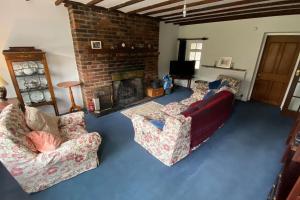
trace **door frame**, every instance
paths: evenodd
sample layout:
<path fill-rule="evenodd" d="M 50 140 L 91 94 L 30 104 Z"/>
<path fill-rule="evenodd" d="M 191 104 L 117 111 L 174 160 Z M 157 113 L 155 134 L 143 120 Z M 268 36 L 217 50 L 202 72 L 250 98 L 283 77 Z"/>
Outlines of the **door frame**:
<path fill-rule="evenodd" d="M 262 58 L 262 57 L 268 36 L 282 36 L 293 35 L 300 36 L 300 32 L 265 32 L 263 36 L 262 42 L 260 48 L 258 57 L 256 63 L 252 78 L 250 84 L 250 88 L 247 96 L 247 100 L 248 102 L 251 98 L 254 86 L 257 76 L 260 64 L 261 64 Z M 280 108 L 282 110 L 284 104 L 288 93 L 293 79 L 291 78 L 288 85 L 287 89 L 286 89 L 284 97 L 281 103 Z M 293 74 L 294 74 L 297 68 L 300 58 L 300 52 L 295 66 L 294 67 L 292 75 Z"/>

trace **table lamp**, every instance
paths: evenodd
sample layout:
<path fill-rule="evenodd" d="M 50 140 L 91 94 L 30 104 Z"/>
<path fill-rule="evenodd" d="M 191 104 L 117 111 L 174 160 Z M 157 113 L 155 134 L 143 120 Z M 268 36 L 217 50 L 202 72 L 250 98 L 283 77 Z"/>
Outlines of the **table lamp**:
<path fill-rule="evenodd" d="M 7 91 L 5 87 L 5 85 L 8 85 L 8 83 L 3 79 L 1 75 L 0 76 L 0 102 L 8 100 L 6 99 Z"/>

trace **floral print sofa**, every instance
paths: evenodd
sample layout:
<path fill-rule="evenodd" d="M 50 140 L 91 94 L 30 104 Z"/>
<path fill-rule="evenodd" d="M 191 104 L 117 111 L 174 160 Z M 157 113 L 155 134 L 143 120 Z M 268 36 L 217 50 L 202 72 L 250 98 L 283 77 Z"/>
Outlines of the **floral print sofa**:
<path fill-rule="evenodd" d="M 193 94 L 188 98 L 181 101 L 181 103 L 188 106 L 197 101 L 202 100 L 209 88 L 209 84 L 207 81 L 203 81 L 199 80 L 200 81 L 196 81 L 192 89 L 193 90 Z M 228 82 L 228 86 L 223 87 L 225 88 L 220 88 L 217 92 L 223 91 L 224 90 L 228 90 L 234 94 L 238 94 L 241 86 L 241 80 L 225 75 L 219 75 L 217 78 L 217 80 L 226 81 Z"/>
<path fill-rule="evenodd" d="M 168 104 L 158 111 L 151 113 L 146 116 L 136 115 L 132 116 L 132 121 L 135 133 L 134 140 L 144 148 L 151 154 L 167 166 L 171 166 L 185 157 L 190 154 L 191 151 L 196 149 L 201 143 L 206 141 L 213 133 L 218 128 L 229 118 L 233 106 L 234 96 L 239 90 L 240 84 L 239 80 L 228 76 L 220 75 L 217 79 L 225 80 L 230 84 L 225 88 L 220 88 L 216 95 L 207 102 L 203 101 L 203 98 L 208 89 L 208 82 L 199 81 L 195 84 L 193 89 L 194 93 L 188 98 L 180 102 L 175 102 Z M 165 122 L 163 128 L 161 129 L 149 122 L 153 119 L 163 121 Z M 202 120 L 203 121 L 205 125 L 201 125 Z"/>
<path fill-rule="evenodd" d="M 64 141 L 59 148 L 54 151 L 45 153 L 35 153 L 28 149 L 26 145 L 26 139 L 25 134 L 30 131 L 26 124 L 23 112 L 19 108 L 17 105 L 10 104 L 0 113 L 0 160 L 21 186 L 25 192 L 30 193 L 37 192 L 52 186 L 60 182 L 71 178 L 79 174 L 97 167 L 99 163 L 97 153 L 101 141 L 101 137 L 97 132 L 89 133 L 85 130 L 85 125 L 83 112 L 72 113 L 60 117 L 60 133 Z"/>

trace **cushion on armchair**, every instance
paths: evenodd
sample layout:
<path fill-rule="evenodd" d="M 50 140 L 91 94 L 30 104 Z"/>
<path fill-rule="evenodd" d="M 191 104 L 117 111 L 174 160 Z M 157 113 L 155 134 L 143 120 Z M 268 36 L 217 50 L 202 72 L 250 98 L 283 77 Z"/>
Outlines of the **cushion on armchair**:
<path fill-rule="evenodd" d="M 26 135 L 34 145 L 34 146 L 38 152 L 45 152 L 52 151 L 58 148 L 62 142 L 62 140 L 58 135 L 54 135 L 50 133 L 42 131 L 33 131 L 27 134 Z"/>
<path fill-rule="evenodd" d="M 153 120 L 149 120 L 149 122 L 159 129 L 162 130 L 164 128 L 165 122 L 163 121 L 152 119 Z"/>
<path fill-rule="evenodd" d="M 26 106 L 25 117 L 26 123 L 29 128 L 34 131 L 43 131 L 51 133 L 58 135 L 59 134 L 58 123 L 59 118 L 55 116 L 51 116 L 38 110 L 37 108 Z"/>

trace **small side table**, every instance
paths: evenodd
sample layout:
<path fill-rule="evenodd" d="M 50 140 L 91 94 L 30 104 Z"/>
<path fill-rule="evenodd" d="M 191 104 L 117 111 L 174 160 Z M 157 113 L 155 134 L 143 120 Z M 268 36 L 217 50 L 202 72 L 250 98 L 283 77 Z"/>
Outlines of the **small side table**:
<path fill-rule="evenodd" d="M 1 113 L 3 109 L 7 106 L 11 104 L 18 104 L 19 102 L 17 98 L 9 98 L 5 101 L 0 101 L 0 111 Z"/>
<path fill-rule="evenodd" d="M 57 84 L 58 87 L 63 88 L 68 88 L 69 90 L 69 95 L 71 103 L 71 108 L 70 106 L 69 112 L 72 112 L 78 110 L 76 111 L 80 111 L 82 108 L 80 106 L 76 105 L 75 101 L 73 96 L 72 87 L 77 86 L 79 86 L 81 83 L 78 81 L 69 81 L 65 82 L 62 82 Z"/>

